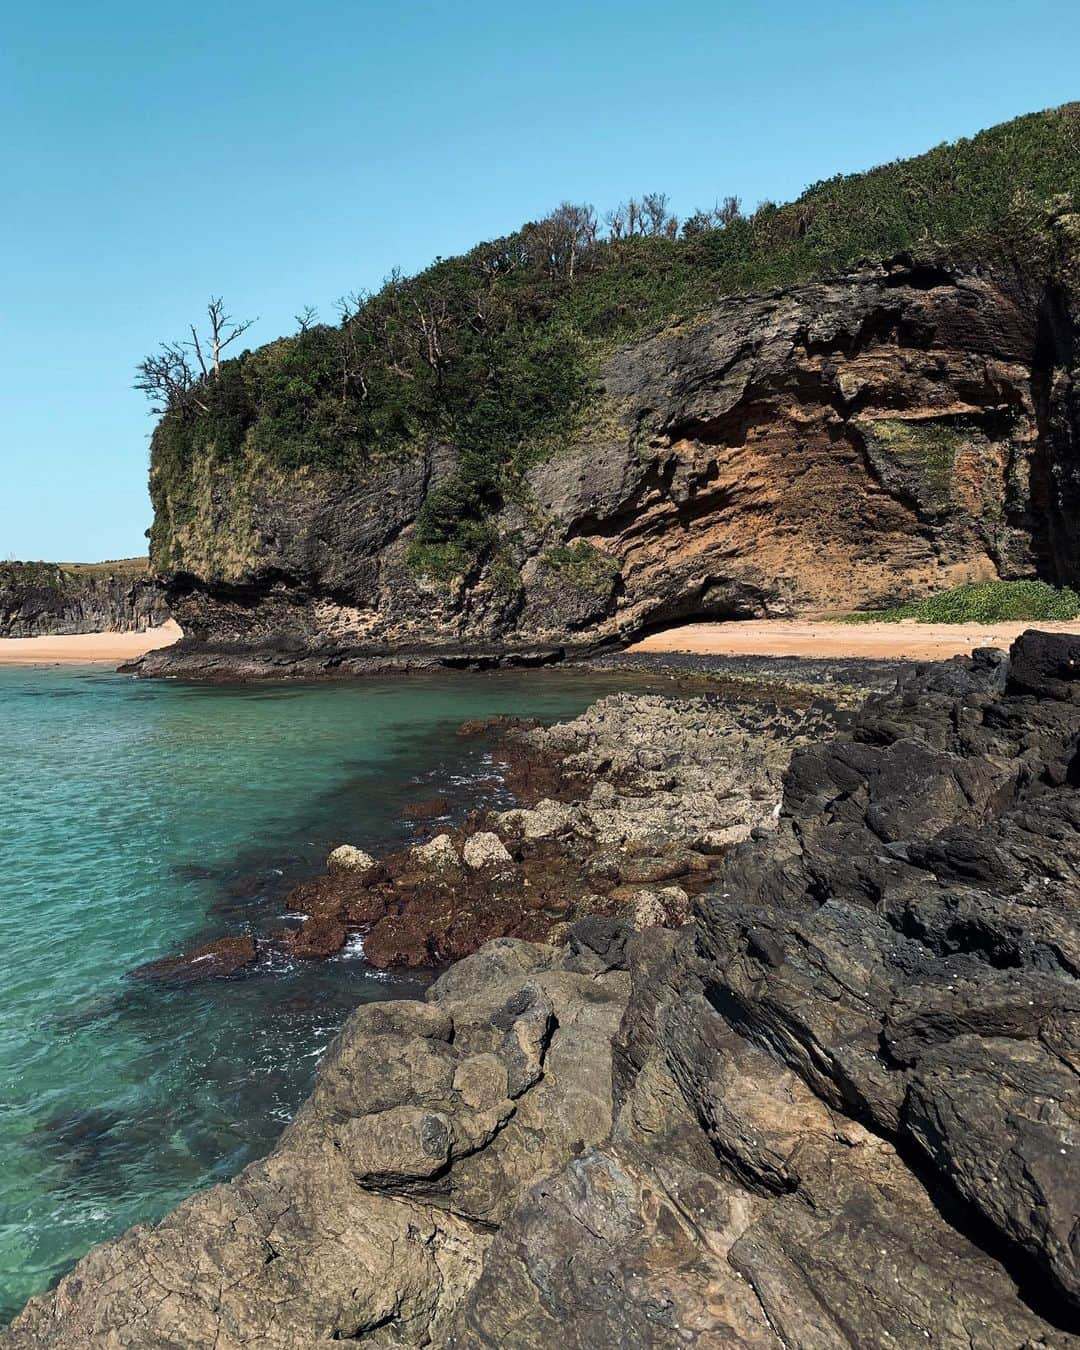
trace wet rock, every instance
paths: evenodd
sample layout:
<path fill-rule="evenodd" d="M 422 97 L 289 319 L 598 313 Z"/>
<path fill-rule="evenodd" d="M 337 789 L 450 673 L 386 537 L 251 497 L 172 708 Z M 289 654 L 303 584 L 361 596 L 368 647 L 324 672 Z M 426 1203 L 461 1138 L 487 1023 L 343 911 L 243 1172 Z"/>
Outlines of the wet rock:
<path fill-rule="evenodd" d="M 402 809 L 401 814 L 404 819 L 411 820 L 426 820 L 444 817 L 450 813 L 451 806 L 449 800 L 445 797 L 437 796 L 406 804 Z"/>
<path fill-rule="evenodd" d="M 347 937 L 346 927 L 333 917 L 316 916 L 296 928 L 283 930 L 276 935 L 282 946 L 290 955 L 306 959 L 324 959 L 337 953 L 344 947 Z"/>
<path fill-rule="evenodd" d="M 327 859 L 328 871 L 339 871 L 357 874 L 361 876 L 371 873 L 377 865 L 375 859 L 369 854 L 353 845 L 343 844 L 332 850 Z"/>
<path fill-rule="evenodd" d="M 258 955 L 255 939 L 248 935 L 218 938 L 180 956 L 168 957 L 145 964 L 130 973 L 135 977 L 182 983 L 211 978 L 224 978 L 235 974 L 254 963 Z"/>

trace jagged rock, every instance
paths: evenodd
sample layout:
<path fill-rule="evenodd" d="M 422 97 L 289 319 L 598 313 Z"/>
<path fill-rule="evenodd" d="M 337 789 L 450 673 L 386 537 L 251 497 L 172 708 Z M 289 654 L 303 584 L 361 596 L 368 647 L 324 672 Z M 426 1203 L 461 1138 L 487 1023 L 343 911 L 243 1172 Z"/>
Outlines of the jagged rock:
<path fill-rule="evenodd" d="M 439 872 L 456 868 L 460 865 L 461 859 L 451 837 L 446 834 L 439 834 L 425 844 L 414 845 L 411 850 L 412 856 L 422 869 Z"/>
<path fill-rule="evenodd" d="M 467 866 L 476 870 L 491 869 L 506 869 L 513 866 L 513 859 L 496 833 L 482 831 L 468 837 L 463 845 L 462 856 Z"/>
<path fill-rule="evenodd" d="M 341 871 L 355 873 L 362 875 L 370 873 L 376 866 L 376 860 L 369 854 L 353 845 L 343 844 L 332 850 L 327 859 L 328 871 Z"/>
<path fill-rule="evenodd" d="M 638 931 L 606 914 L 573 923 L 565 951 L 503 939 L 448 970 L 419 1002 L 361 1007 L 323 1060 L 316 1089 L 269 1159 L 184 1205 L 155 1229 L 139 1228 L 94 1252 L 0 1336 L 4 1350 L 120 1345 L 297 1345 L 342 1338 L 391 1345 L 591 1350 L 596 1346 L 894 1347 L 957 1350 L 1075 1350 L 1080 1344 L 1076 1245 L 1080 1101 L 1080 710 L 1069 673 L 1069 645 L 1037 634 L 1015 645 L 1011 671 L 986 656 L 911 671 L 894 694 L 872 698 L 844 734 L 799 752 L 788 770 L 777 828 L 734 848 L 685 929 Z"/>
<path fill-rule="evenodd" d="M 1076 1201 L 1080 1191 L 1080 1084 L 1075 1049 L 1080 1018 L 1077 947 L 1080 912 L 1080 812 L 1071 779 L 1080 741 L 1080 714 L 1067 677 L 1073 639 L 1034 634 L 1015 644 L 1007 694 L 1000 696 L 997 666 L 974 661 L 949 663 L 947 694 L 936 671 L 913 673 L 894 696 L 871 699 L 852 735 L 796 754 L 788 777 L 779 832 L 765 848 L 744 846 L 729 858 L 716 894 L 700 911 L 698 940 L 709 998 L 731 1024 L 769 1046 L 836 1109 L 853 1111 L 915 1150 L 991 1232 L 1042 1267 L 1062 1298 L 1080 1303 Z"/>

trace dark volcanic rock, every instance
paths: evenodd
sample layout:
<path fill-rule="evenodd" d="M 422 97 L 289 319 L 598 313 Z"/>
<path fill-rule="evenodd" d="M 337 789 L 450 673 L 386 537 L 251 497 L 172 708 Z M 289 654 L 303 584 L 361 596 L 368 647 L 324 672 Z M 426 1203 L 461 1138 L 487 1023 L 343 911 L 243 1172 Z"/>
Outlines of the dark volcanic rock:
<path fill-rule="evenodd" d="M 1064 1350 L 1080 1347 L 1080 1126 L 1080 802 L 1074 782 L 1080 735 L 1069 640 L 1029 633 L 1013 650 L 911 671 L 893 694 L 872 698 L 844 734 L 796 753 L 777 829 L 732 850 L 688 926 L 675 933 L 594 915 L 573 925 L 566 949 L 502 939 L 445 972 L 423 1003 L 372 1004 L 356 1013 L 324 1060 L 315 1092 L 270 1158 L 185 1204 L 155 1229 L 139 1228 L 91 1253 L 55 1290 L 32 1301 L 0 1341 L 12 1350 L 120 1345 L 298 1345 L 345 1339 L 461 1350 L 701 1347 Z"/>
<path fill-rule="evenodd" d="M 1063 1298 L 1080 1305 L 1077 1199 L 1080 1195 L 1080 807 L 1071 779 L 1080 740 L 1080 715 L 1068 677 L 1075 640 L 1032 633 L 1015 645 L 1005 697 L 997 693 L 999 665 L 979 658 L 908 677 L 894 696 L 871 700 L 853 736 L 797 753 L 789 775 L 780 832 L 769 844 L 731 856 L 719 881 L 724 893 L 701 905 L 693 967 L 708 1004 L 729 1024 L 791 1065 L 824 1100 L 904 1144 L 970 1207 L 973 1221 L 1038 1264 Z"/>

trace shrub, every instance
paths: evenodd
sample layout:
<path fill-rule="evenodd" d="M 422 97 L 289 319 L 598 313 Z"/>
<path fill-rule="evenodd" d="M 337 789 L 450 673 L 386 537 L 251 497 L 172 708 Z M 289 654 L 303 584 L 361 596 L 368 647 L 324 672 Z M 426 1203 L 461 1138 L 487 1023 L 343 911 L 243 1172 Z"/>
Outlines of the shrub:
<path fill-rule="evenodd" d="M 609 594 L 614 575 L 619 571 L 617 560 L 584 541 L 576 543 L 551 549 L 541 556 L 540 561 L 544 568 L 556 573 L 569 584 L 584 590 Z"/>
<path fill-rule="evenodd" d="M 1040 581 L 998 581 L 965 585 L 888 610 L 863 612 L 847 616 L 845 621 L 850 623 L 897 622 L 908 619 L 923 623 L 961 623 L 970 622 L 987 624 L 1011 621 L 1069 621 L 1080 615 L 1080 594 L 1070 588 L 1057 588 Z"/>

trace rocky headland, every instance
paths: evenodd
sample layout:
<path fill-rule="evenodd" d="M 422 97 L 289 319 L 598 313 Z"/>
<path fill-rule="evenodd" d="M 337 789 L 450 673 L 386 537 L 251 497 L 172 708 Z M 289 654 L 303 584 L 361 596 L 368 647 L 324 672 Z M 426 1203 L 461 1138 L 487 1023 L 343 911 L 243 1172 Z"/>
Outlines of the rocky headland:
<path fill-rule="evenodd" d="M 558 916 L 541 943 L 503 936 L 445 970 L 425 998 L 358 1009 L 324 1060 L 316 1090 L 269 1158 L 190 1200 L 155 1228 L 140 1227 L 94 1251 L 50 1293 L 33 1300 L 2 1337 L 4 1346 L 296 1346 L 351 1339 L 373 1345 L 536 1346 L 1062 1347 L 1080 1344 L 1080 984 L 1080 760 L 1080 641 L 1031 632 L 1005 652 L 910 669 L 893 692 L 873 695 L 848 724 L 804 740 L 786 766 L 778 809 L 750 814 L 745 801 L 767 803 L 778 764 L 767 739 L 744 777 L 763 791 L 734 803 L 700 757 L 673 788 L 665 753 L 666 699 L 654 706 L 657 744 L 630 743 L 619 697 L 564 728 L 515 733 L 563 758 L 568 775 L 601 773 L 585 798 L 518 810 L 520 838 L 534 821 L 576 813 L 620 863 L 653 862 L 658 814 L 750 834 L 718 855 L 686 832 L 679 846 L 714 860 L 684 925 L 665 929 L 633 899 L 620 909 Z M 473 859 L 513 857 L 509 823 L 471 834 Z M 616 865 L 612 882 L 663 891 L 696 871 L 623 882 Z M 470 840 L 452 837 L 434 850 L 467 861 Z M 708 702 L 692 710 L 697 742 L 708 740 Z M 715 739 L 746 755 L 730 720 Z"/>
<path fill-rule="evenodd" d="M 622 644 L 655 625 L 687 618 L 763 617 L 881 605 L 969 581 L 1040 574 L 1073 581 L 1076 479 L 1071 465 L 1073 318 L 1068 294 L 1035 287 L 1021 273 L 896 261 L 795 290 L 726 300 L 693 322 L 672 327 L 617 353 L 602 371 L 603 437 L 593 428 L 527 472 L 518 492 L 488 522 L 498 538 L 513 541 L 449 585 L 415 566 L 415 535 L 426 504 L 456 481 L 461 456 L 449 445 L 339 476 L 316 472 L 277 488 L 243 485 L 252 553 L 226 577 L 185 566 L 168 577 L 168 601 L 187 635 L 181 644 L 142 659 L 138 672 L 224 677 L 290 673 L 311 676 L 444 664 L 534 663 Z M 223 521 L 237 510 L 225 475 L 218 489 Z"/>
<path fill-rule="evenodd" d="M 171 617 L 162 586 L 151 575 L 147 558 L 100 564 L 0 563 L 0 639 L 108 632 L 142 632 L 165 623 Z"/>
<path fill-rule="evenodd" d="M 567 208 L 409 278 L 394 277 L 332 324 L 314 324 L 220 365 L 185 392 L 174 392 L 153 435 L 151 559 L 185 639 L 138 662 L 136 673 L 223 679 L 289 675 L 316 677 L 444 665 L 534 664 L 617 647 L 673 621 L 806 615 L 888 607 L 968 583 L 1038 578 L 1058 586 L 1077 583 L 1077 355 L 1080 222 L 1080 105 L 1064 105 L 872 172 L 821 182 L 784 207 L 766 203 L 750 217 L 666 223 L 651 234 L 603 234 L 591 208 Z"/>

